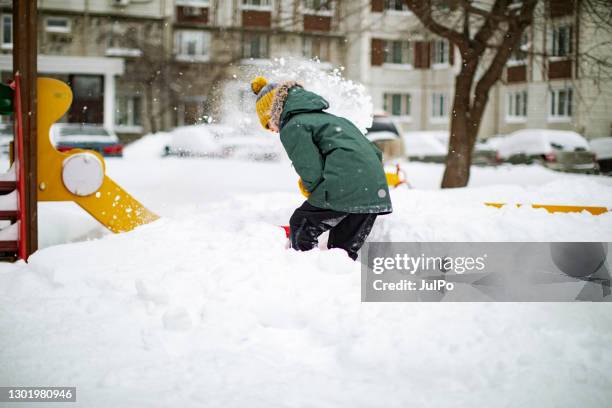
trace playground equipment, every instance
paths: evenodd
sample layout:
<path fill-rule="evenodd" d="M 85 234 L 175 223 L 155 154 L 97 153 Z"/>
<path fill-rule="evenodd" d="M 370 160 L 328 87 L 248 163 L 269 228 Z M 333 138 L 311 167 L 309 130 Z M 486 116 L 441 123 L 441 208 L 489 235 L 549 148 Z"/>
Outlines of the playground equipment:
<path fill-rule="evenodd" d="M 105 174 L 104 158 L 97 152 L 79 149 L 74 149 L 67 152 L 58 152 L 51 143 L 49 130 L 52 124 L 66 113 L 72 101 L 72 91 L 64 82 L 50 78 L 38 78 L 37 84 L 38 100 L 38 201 L 71 201 L 75 202 L 106 227 L 114 233 L 129 231 L 140 225 L 156 220 L 158 216 L 146 208 Z"/>
<path fill-rule="evenodd" d="M 395 172 L 385 172 L 387 183 L 390 187 L 396 188 L 402 184 L 406 184 L 410 189 L 411 187 L 406 177 L 405 172 L 401 169 L 399 164 L 395 164 Z"/>
<path fill-rule="evenodd" d="M 32 187 L 37 190 L 38 201 L 74 201 L 103 225 L 115 233 L 129 231 L 140 225 L 156 220 L 158 216 L 146 208 L 105 174 L 104 158 L 97 152 L 79 149 L 61 152 L 54 148 L 50 139 L 50 127 L 66 113 L 72 101 L 72 91 L 66 84 L 58 80 L 49 78 L 37 78 L 37 92 L 38 98 L 36 167 L 38 183 Z M 13 223 L 0 231 L 0 251 L 5 257 L 27 259 L 28 253 L 25 243 L 28 232 L 27 224 L 31 222 L 24 208 L 28 186 L 26 182 L 23 132 L 21 94 L 21 77 L 18 72 L 11 86 L 0 86 L 0 114 L 15 113 L 15 140 L 11 169 L 5 174 L 0 176 L 0 192 L 6 193 L 0 201 L 0 220 L 8 220 Z"/>
<path fill-rule="evenodd" d="M 540 204 L 525 204 L 533 209 L 537 209 L 541 208 L 546 210 L 550 213 L 578 213 L 583 211 L 587 211 L 593 215 L 600 215 L 611 211 L 605 207 L 583 206 L 554 205 Z M 492 207 L 501 208 L 509 204 L 504 203 L 494 203 L 488 202 L 484 205 Z M 524 204 L 516 203 L 518 204 L 513 204 L 518 208 L 523 206 Z"/>

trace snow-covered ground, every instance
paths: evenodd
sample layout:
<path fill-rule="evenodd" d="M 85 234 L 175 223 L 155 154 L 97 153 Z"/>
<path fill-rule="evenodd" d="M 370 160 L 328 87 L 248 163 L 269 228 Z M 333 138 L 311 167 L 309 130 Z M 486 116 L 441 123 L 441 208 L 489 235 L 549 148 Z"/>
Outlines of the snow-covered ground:
<path fill-rule="evenodd" d="M 126 151 L 126 159 L 107 159 L 108 174 L 163 218 L 123 235 L 110 235 L 74 205 L 41 203 L 40 218 L 41 249 L 26 263 L 0 264 L 0 385 L 39 385 L 78 386 L 78 407 L 379 407 L 528 407 L 609 407 L 612 392 L 610 343 L 612 339 L 612 315 L 607 304 L 377 304 L 360 302 L 360 267 L 339 250 L 300 252 L 283 250 L 285 237 L 278 225 L 286 224 L 293 209 L 303 201 L 296 188 L 296 177 L 288 161 L 272 163 L 155 157 L 161 140 L 146 139 Z M 470 188 L 440 191 L 441 165 L 412 163 L 403 166 L 414 189 L 399 188 L 391 192 L 395 212 L 378 220 L 370 239 L 402 241 L 612 241 L 612 215 L 554 214 L 527 208 L 496 209 L 483 206 L 484 201 L 612 206 L 612 178 L 554 173 L 536 166 L 474 168 Z"/>

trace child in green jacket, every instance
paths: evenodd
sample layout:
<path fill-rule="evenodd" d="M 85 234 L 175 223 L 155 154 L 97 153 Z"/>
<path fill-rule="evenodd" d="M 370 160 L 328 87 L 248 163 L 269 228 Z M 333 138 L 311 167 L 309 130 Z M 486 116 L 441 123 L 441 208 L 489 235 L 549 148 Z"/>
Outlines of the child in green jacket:
<path fill-rule="evenodd" d="M 279 84 L 269 83 L 262 77 L 256 77 L 250 86 L 257 96 L 256 109 L 263 128 L 280 134 L 281 141 L 300 178 L 300 188 L 308 200 L 294 212 L 290 220 L 290 239 L 292 248 L 303 251 L 317 247 L 319 236 L 329 229 L 328 248 L 343 248 L 352 259 L 356 259 L 358 251 L 369 234 L 377 215 L 391 213 L 392 209 L 387 183 L 381 160 L 381 152 L 347 119 L 324 112 L 329 106 L 328 102 L 320 96 L 306 90 L 296 82 L 290 81 Z"/>

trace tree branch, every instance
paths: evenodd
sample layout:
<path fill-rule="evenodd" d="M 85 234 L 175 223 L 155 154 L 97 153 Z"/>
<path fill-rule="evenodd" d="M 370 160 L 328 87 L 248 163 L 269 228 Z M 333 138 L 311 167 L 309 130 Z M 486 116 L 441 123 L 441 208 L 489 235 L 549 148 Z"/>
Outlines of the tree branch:
<path fill-rule="evenodd" d="M 433 18 L 431 0 L 405 0 L 407 6 L 421 22 L 425 27 L 435 34 L 447 39 L 452 43 L 459 47 L 462 52 L 467 51 L 469 44 L 469 40 L 465 38 L 462 34 L 451 28 L 439 23 Z"/>

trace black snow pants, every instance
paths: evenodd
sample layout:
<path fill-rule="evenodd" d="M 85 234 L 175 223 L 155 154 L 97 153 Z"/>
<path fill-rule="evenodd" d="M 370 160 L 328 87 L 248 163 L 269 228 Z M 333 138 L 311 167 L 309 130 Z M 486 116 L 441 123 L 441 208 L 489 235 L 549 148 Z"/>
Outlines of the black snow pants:
<path fill-rule="evenodd" d="M 306 201 L 298 208 L 294 212 L 290 219 L 290 239 L 292 248 L 299 251 L 308 251 L 318 246 L 318 238 L 323 232 L 330 230 L 327 248 L 343 248 L 353 260 L 357 260 L 357 253 L 364 243 L 371 230 L 377 215 L 373 214 L 349 213 L 320 208 L 313 206 Z"/>

